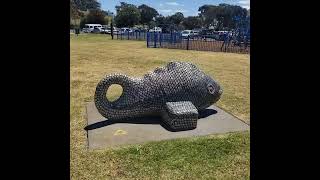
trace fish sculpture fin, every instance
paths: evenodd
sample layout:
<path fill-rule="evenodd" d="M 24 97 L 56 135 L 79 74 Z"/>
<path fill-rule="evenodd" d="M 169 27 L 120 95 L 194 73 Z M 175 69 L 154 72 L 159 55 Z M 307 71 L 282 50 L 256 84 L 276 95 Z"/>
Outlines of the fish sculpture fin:
<path fill-rule="evenodd" d="M 170 129 L 175 130 L 173 131 L 195 129 L 197 125 L 198 116 L 199 116 L 197 108 L 194 106 L 192 102 L 188 101 L 180 101 L 178 102 L 168 102 L 166 103 L 164 112 L 162 114 L 162 118 L 166 125 L 168 125 Z"/>

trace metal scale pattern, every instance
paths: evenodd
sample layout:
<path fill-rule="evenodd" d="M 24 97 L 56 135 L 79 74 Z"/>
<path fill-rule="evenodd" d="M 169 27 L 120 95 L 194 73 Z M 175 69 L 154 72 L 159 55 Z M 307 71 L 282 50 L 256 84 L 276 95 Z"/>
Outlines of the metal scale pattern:
<path fill-rule="evenodd" d="M 170 62 L 164 67 L 160 67 L 140 78 L 132 78 L 122 74 L 113 74 L 105 77 L 97 85 L 94 98 L 95 104 L 100 114 L 106 118 L 115 120 L 120 119 L 126 119 L 136 117 L 141 117 L 149 115 L 157 115 L 162 116 L 163 121 L 171 128 L 175 130 L 186 130 L 196 128 L 198 116 L 198 111 L 205 109 L 219 100 L 223 91 L 218 83 L 199 69 L 194 64 L 187 62 Z M 106 92 L 112 84 L 117 84 L 123 87 L 123 93 L 116 101 L 110 102 L 106 96 Z"/>

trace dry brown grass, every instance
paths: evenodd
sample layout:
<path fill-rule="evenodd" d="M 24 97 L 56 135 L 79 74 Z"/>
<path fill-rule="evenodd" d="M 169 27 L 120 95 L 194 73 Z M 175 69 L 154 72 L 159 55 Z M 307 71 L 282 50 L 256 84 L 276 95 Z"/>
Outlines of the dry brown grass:
<path fill-rule="evenodd" d="M 107 179 L 137 177 L 126 174 L 126 169 L 122 166 L 118 151 L 109 150 L 101 151 L 86 151 L 86 131 L 83 129 L 86 125 L 85 112 L 85 102 L 92 101 L 96 85 L 105 75 L 112 73 L 123 73 L 132 76 L 141 76 L 147 72 L 152 70 L 156 67 L 165 65 L 169 60 L 189 61 L 194 63 L 201 69 L 215 78 L 222 86 L 224 90 L 223 96 L 217 105 L 241 119 L 249 123 L 250 121 L 250 64 L 249 55 L 241 54 L 222 53 L 180 50 L 170 49 L 159 49 L 147 48 L 143 41 L 110 40 L 110 38 L 102 35 L 81 35 L 77 37 L 70 35 L 71 67 L 71 80 L 70 84 L 71 96 L 71 119 L 70 123 L 71 131 L 71 179 Z M 236 172 L 243 174 L 243 168 L 246 169 L 244 174 L 247 176 L 248 168 L 248 156 L 240 161 L 245 162 L 239 171 L 236 164 L 234 167 Z M 229 171 L 221 174 L 221 177 L 230 177 Z M 150 179 L 147 172 L 145 176 L 140 177 L 144 179 Z M 110 95 L 111 99 L 117 92 L 113 91 Z"/>

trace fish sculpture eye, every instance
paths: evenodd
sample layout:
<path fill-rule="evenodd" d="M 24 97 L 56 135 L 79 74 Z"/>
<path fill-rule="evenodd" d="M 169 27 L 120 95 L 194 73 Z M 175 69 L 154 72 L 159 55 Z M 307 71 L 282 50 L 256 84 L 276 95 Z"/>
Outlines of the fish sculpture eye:
<path fill-rule="evenodd" d="M 214 86 L 211 84 L 209 84 L 207 88 L 210 94 L 214 94 L 215 90 Z"/>

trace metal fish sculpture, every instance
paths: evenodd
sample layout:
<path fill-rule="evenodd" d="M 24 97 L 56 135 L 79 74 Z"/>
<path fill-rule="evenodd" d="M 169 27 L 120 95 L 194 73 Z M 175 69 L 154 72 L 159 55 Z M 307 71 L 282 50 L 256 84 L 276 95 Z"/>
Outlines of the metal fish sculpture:
<path fill-rule="evenodd" d="M 194 64 L 187 62 L 170 62 L 164 67 L 157 68 L 152 72 L 146 74 L 141 78 L 131 78 L 125 75 L 119 74 L 110 75 L 101 80 L 98 84 L 96 88 L 94 99 L 96 107 L 101 115 L 109 119 L 117 120 L 150 115 L 160 115 L 166 124 L 171 128 L 175 130 L 186 130 L 196 128 L 198 116 L 198 111 L 205 109 L 219 100 L 223 91 L 221 87 L 217 82 L 200 70 Z M 117 100 L 110 102 L 106 96 L 106 92 L 111 84 L 117 84 L 123 87 L 123 93 Z"/>

